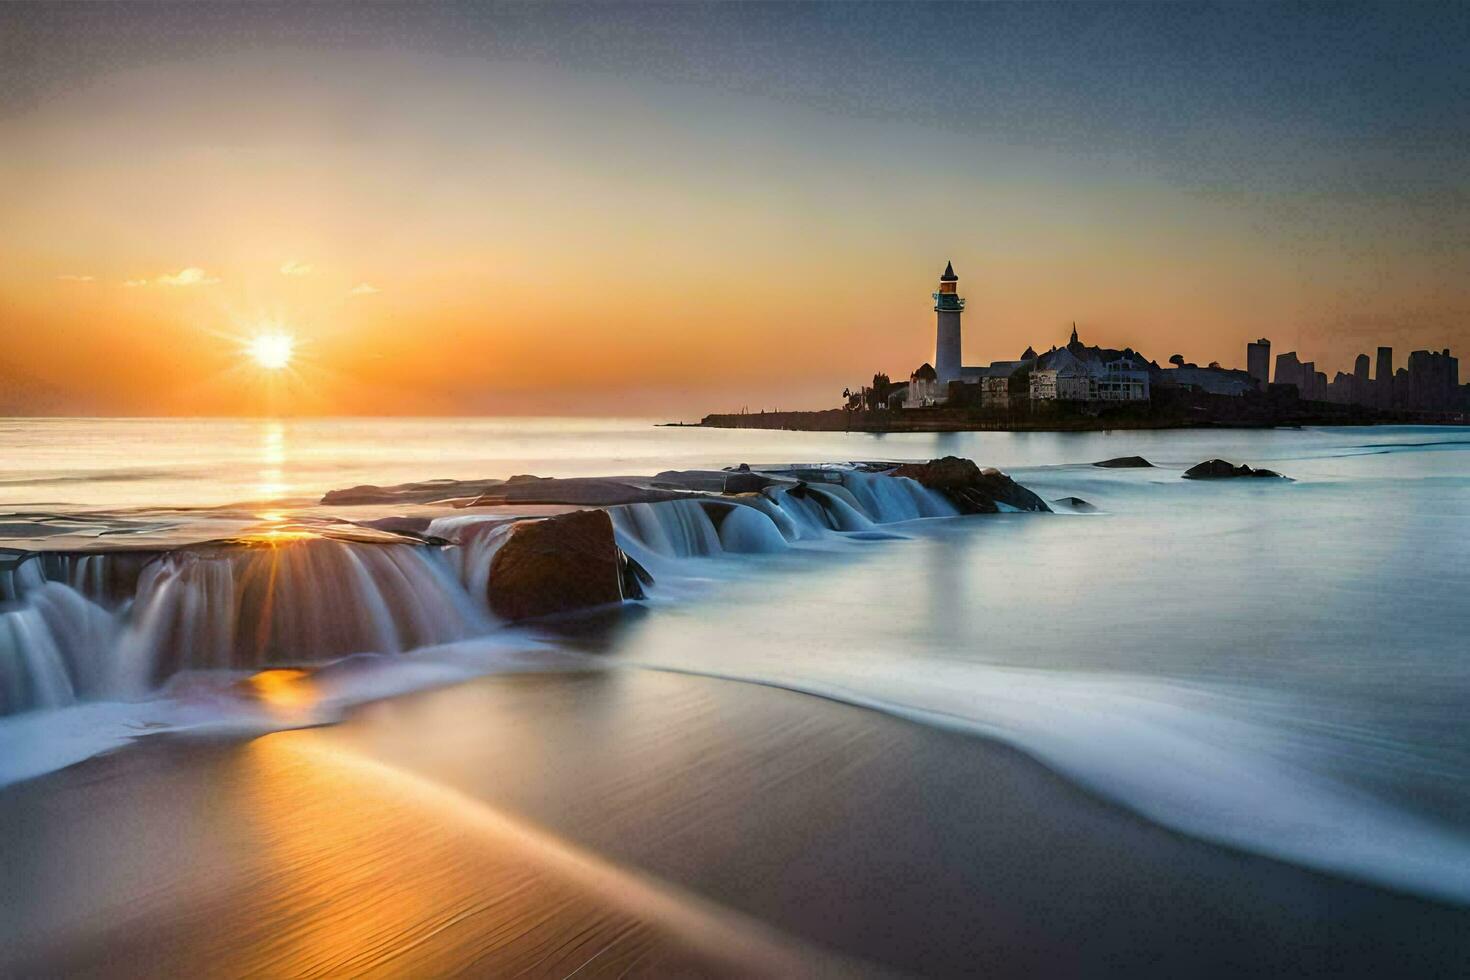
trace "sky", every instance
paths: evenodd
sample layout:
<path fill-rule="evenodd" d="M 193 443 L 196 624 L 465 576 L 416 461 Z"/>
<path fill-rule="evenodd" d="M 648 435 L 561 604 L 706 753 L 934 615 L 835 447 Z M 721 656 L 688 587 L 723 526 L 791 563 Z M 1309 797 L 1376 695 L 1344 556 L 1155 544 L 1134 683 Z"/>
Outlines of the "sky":
<path fill-rule="evenodd" d="M 1421 4 L 609 5 L 111 5 L 0 5 L 0 412 L 150 415 L 365 414 L 588 414 L 696 418 L 711 410 L 824 408 L 880 370 L 901 378 L 934 355 L 933 289 L 947 260 L 960 276 L 967 364 L 1064 343 L 1074 320 L 1084 341 L 1243 368 L 1245 343 L 1261 336 L 1332 373 L 1372 348 L 1465 348 L 1470 332 L 1470 7 Z M 267 372 L 243 353 L 260 334 L 293 337 L 295 357 L 287 372 Z"/>

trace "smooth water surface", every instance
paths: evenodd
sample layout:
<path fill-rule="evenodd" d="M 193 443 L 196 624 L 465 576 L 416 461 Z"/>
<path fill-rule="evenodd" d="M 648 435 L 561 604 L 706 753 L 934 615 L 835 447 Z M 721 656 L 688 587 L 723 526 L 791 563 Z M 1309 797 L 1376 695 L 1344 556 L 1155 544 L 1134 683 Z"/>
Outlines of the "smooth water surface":
<path fill-rule="evenodd" d="M 1462 721 L 1470 696 L 1470 430 L 1436 427 L 1066 433 L 841 434 L 667 428 L 633 420 L 273 420 L 269 421 L 15 420 L 0 423 L 5 462 L 0 507 L 21 514 L 201 507 L 269 500 L 284 508 L 314 503 L 326 489 L 431 479 L 626 474 L 750 464 L 965 456 L 1003 469 L 1047 499 L 1081 496 L 1099 512 L 912 520 L 884 526 L 887 536 L 835 533 L 797 549 L 755 535 L 739 555 L 717 545 L 650 556 L 661 576 L 645 615 L 625 617 L 594 645 L 597 665 L 682 671 L 777 685 L 1009 741 L 1096 792 L 1188 833 L 1425 894 L 1470 902 L 1470 740 Z M 1213 456 L 1280 470 L 1295 482 L 1181 480 L 1182 469 Z M 1099 470 L 1091 461 L 1138 453 L 1157 469 Z M 574 655 L 588 646 L 548 635 Z M 36 723 L 32 712 L 0 726 Z"/>

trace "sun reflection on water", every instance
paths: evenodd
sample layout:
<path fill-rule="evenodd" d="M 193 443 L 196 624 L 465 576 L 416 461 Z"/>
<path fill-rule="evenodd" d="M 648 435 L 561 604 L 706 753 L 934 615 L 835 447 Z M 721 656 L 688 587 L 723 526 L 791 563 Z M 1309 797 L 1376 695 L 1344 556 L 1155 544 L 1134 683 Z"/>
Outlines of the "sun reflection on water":
<path fill-rule="evenodd" d="M 273 420 L 264 423 L 261 430 L 261 438 L 258 456 L 259 470 L 259 482 L 256 488 L 257 497 L 264 500 L 274 500 L 286 495 L 291 488 L 286 479 L 286 468 L 288 456 L 285 427 L 281 421 Z"/>

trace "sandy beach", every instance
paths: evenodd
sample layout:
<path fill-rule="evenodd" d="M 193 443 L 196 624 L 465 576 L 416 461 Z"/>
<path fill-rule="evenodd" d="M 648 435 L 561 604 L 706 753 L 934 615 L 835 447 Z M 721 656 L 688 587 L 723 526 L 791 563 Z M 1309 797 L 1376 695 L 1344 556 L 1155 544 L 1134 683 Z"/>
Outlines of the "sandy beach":
<path fill-rule="evenodd" d="M 620 670 L 492 678 L 366 706 L 341 726 L 279 733 L 248 741 L 153 741 L 14 788 L 0 798 L 0 834 L 28 846 L 3 850 L 5 973 L 99 975 L 533 973 L 537 975 L 813 975 L 869 972 L 1024 975 L 1449 973 L 1470 954 L 1470 913 L 1226 850 L 1167 831 L 1087 795 L 1012 749 L 786 691 L 651 671 Z"/>

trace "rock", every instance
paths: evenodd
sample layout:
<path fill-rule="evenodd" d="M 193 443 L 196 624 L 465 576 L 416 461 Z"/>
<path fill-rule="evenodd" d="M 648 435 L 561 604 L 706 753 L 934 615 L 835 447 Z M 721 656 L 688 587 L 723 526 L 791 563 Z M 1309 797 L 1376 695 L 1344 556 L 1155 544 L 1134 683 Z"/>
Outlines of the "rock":
<path fill-rule="evenodd" d="M 631 478 L 515 478 L 488 490 L 472 501 L 469 506 L 492 506 L 508 504 L 563 504 L 596 507 L 687 498 L 687 491 L 651 487 Z"/>
<path fill-rule="evenodd" d="M 1196 465 L 1185 472 L 1182 478 L 1189 479 L 1219 479 L 1244 477 L 1286 479 L 1283 475 L 1268 469 L 1255 469 L 1243 464 L 1238 466 L 1222 459 L 1212 459 Z"/>
<path fill-rule="evenodd" d="M 752 473 L 747 470 L 728 473 L 724 479 L 722 490 L 725 494 L 755 493 L 778 482 L 759 474 Z"/>
<path fill-rule="evenodd" d="M 710 493 L 719 493 L 723 491 L 727 474 L 722 470 L 684 470 L 660 472 L 650 479 L 649 486 L 660 489 L 668 489 Z"/>
<path fill-rule="evenodd" d="M 1050 512 L 1051 508 L 1041 498 L 1000 471 L 992 468 L 980 469 L 972 460 L 950 456 L 920 464 L 903 464 L 889 471 L 889 475 L 911 478 L 927 488 L 942 492 L 963 513 L 998 513 L 1002 504 L 1021 511 Z"/>
<path fill-rule="evenodd" d="M 603 510 L 585 510 L 538 520 L 518 522 L 493 559 L 489 573 L 488 600 L 493 612 L 508 620 L 520 620 L 622 601 L 628 576 L 637 581 L 639 568 L 617 548 L 610 516 Z"/>
<path fill-rule="evenodd" d="M 1088 513 L 1097 512 L 1099 508 L 1084 499 L 1073 496 L 1068 496 L 1053 501 L 1053 503 L 1067 507 L 1075 511 Z"/>
<path fill-rule="evenodd" d="M 503 481 L 495 480 L 461 481 L 451 480 L 432 480 L 385 487 L 370 485 L 362 485 L 347 489 L 328 491 L 320 501 L 325 505 L 354 505 L 410 503 L 427 503 L 469 497 L 476 497 L 502 485 Z"/>
<path fill-rule="evenodd" d="M 1152 468 L 1152 464 L 1142 456 L 1130 456 L 1118 457 L 1093 463 L 1094 467 L 1111 468 Z"/>

